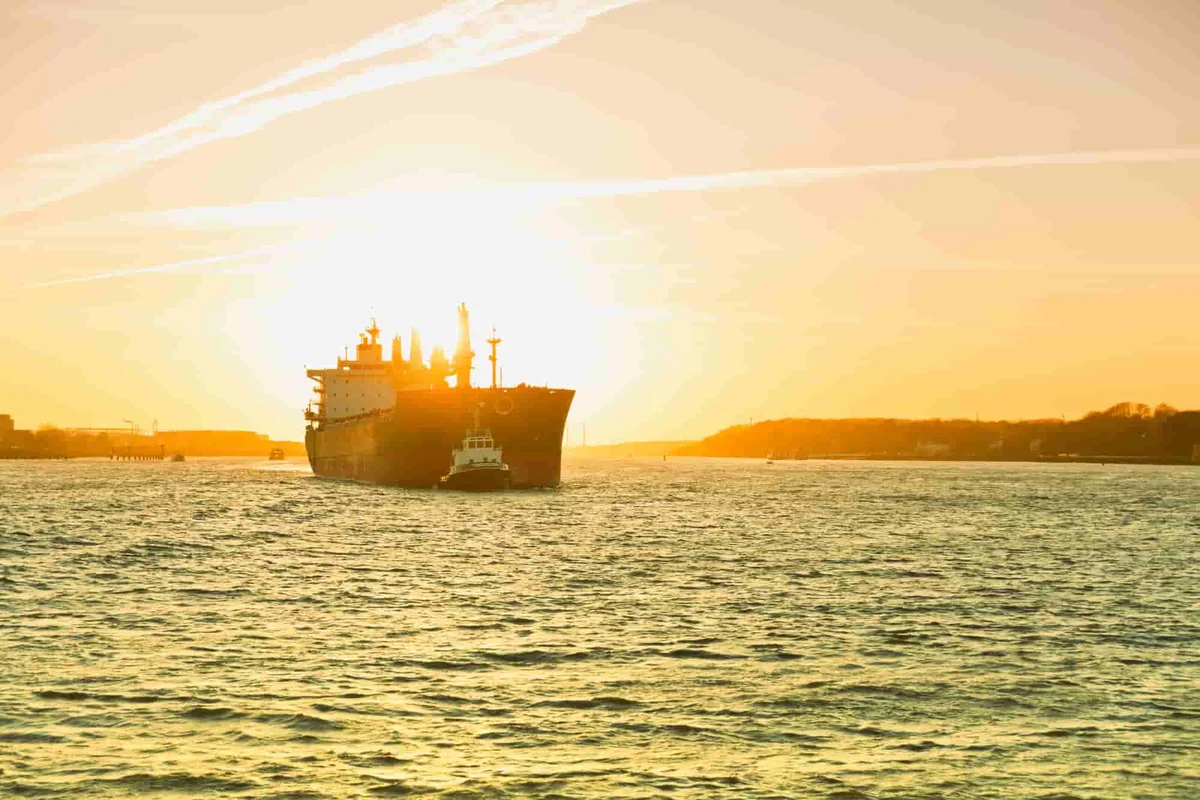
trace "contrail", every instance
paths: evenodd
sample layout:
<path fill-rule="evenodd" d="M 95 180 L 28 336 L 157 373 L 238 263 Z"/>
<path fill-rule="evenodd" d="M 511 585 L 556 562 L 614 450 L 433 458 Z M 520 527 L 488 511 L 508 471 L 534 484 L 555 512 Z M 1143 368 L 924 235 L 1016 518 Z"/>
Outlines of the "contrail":
<path fill-rule="evenodd" d="M 165 126 L 133 138 L 81 146 L 64 151 L 32 156 L 0 173 L 0 217 L 41 206 L 100 185 L 149 162 L 171 158 L 217 140 L 239 137 L 258 131 L 279 118 L 351 96 L 434 77 L 460 73 L 541 51 L 582 30 L 590 18 L 643 0 L 539 0 L 531 3 L 506 0 L 459 0 L 416 20 L 396 25 L 329 56 L 308 62 L 250 89 L 205 104 Z M 397 63 L 376 64 L 348 74 L 346 68 L 389 55 L 412 56 Z"/>
<path fill-rule="evenodd" d="M 138 275 L 176 271 L 190 267 L 234 261 L 253 256 L 286 249 L 284 246 L 272 245 L 232 254 L 220 255 L 158 265 L 150 267 L 128 269 L 25 285 L 26 289 L 42 288 L 96 281 Z"/>
<path fill-rule="evenodd" d="M 1063 165 L 1130 164 L 1200 160 L 1200 148 L 1181 148 L 1014 155 L 966 159 L 845 166 L 791 168 L 624 181 L 520 183 L 460 191 L 392 193 L 392 197 L 406 194 L 435 215 L 451 210 L 460 215 L 466 203 L 478 203 L 481 207 L 519 210 L 524 206 L 579 200 L 676 192 L 710 191 L 799 185 L 821 181 L 876 175 Z M 146 223 L 179 227 L 222 225 L 241 226 L 274 226 L 313 221 L 353 223 L 391 221 L 395 206 L 377 193 L 346 198 L 313 198 L 242 205 L 183 208 L 120 217 L 125 224 Z M 306 242 L 292 242 L 232 254 L 32 284 L 25 288 L 38 288 L 168 271 L 223 262 L 304 246 Z"/>
<path fill-rule="evenodd" d="M 965 159 L 822 167 L 805 167 L 613 181 L 575 182 L 526 182 L 460 189 L 373 192 L 353 196 L 270 201 L 228 206 L 198 206 L 124 215 L 119 218 L 125 224 L 176 227 L 236 226 L 241 227 L 276 226 L 307 222 L 356 223 L 393 220 L 401 207 L 408 219 L 438 218 L 447 214 L 466 215 L 473 208 L 494 213 L 497 209 L 510 212 L 561 202 L 640 195 L 795 186 L 823 181 L 893 174 L 911 174 L 1049 166 L 1152 163 L 1200 160 L 1200 148 L 1178 148 L 1012 155 Z"/>
<path fill-rule="evenodd" d="M 544 185 L 544 193 L 557 199 L 580 199 L 649 194 L 663 192 L 684 192 L 794 185 L 826 180 L 896 173 L 927 173 L 956 170 L 980 170 L 1052 165 L 1093 165 L 1111 163 L 1143 163 L 1200 160 L 1200 148 L 1181 148 L 1059 153 L 986 157 L 966 159 L 845 166 L 788 168 L 626 181 L 612 181 L 565 184 L 560 187 L 550 184 Z"/>

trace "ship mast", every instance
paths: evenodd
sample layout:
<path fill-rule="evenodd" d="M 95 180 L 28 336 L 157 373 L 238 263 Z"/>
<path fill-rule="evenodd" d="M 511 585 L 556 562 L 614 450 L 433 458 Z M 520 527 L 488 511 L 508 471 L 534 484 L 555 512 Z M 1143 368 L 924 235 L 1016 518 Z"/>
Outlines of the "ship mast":
<path fill-rule="evenodd" d="M 485 341 L 491 346 L 491 353 L 489 357 L 491 364 L 491 389 L 497 389 L 497 346 L 502 340 L 498 337 L 494 325 L 492 331 L 492 337 Z"/>

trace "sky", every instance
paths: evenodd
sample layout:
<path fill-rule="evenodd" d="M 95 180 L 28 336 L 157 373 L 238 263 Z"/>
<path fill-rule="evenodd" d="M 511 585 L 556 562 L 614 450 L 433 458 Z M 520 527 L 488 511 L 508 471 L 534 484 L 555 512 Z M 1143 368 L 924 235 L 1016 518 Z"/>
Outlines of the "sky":
<path fill-rule="evenodd" d="M 68 426 L 250 429 L 298 440 L 311 387 L 303 369 L 330 365 L 374 315 L 387 336 L 419 327 L 425 346 L 453 346 L 456 304 L 470 307 L 477 353 L 495 324 L 506 381 L 573 387 L 572 439 L 586 422 L 589 442 L 696 438 L 751 419 L 853 416 L 1027 418 L 1073 417 L 1123 400 L 1200 407 L 1200 47 L 1200 9 L 1193 1 L 1061 3 L 924 0 L 901 4 L 751 0 L 500 0 L 272 3 L 154 0 L 15 1 L 0 5 L 0 204 L 0 409 L 23 427 Z"/>

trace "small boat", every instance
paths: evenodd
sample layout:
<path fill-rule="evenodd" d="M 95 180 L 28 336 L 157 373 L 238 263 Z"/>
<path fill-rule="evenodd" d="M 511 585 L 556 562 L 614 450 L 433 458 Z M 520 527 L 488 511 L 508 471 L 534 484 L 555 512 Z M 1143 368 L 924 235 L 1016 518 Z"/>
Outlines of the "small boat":
<path fill-rule="evenodd" d="M 503 463 L 502 450 L 494 441 L 489 430 L 476 427 L 467 431 L 461 446 L 452 450 L 452 465 L 449 473 L 440 479 L 440 488 L 465 491 L 492 491 L 509 489 L 511 482 L 509 465 Z M 478 415 L 476 415 L 476 426 L 478 426 Z"/>
<path fill-rule="evenodd" d="M 278 447 L 272 449 L 269 454 L 269 460 L 274 461 L 284 461 L 286 458 L 284 450 Z"/>
<path fill-rule="evenodd" d="M 767 454 L 766 460 L 766 464 L 770 465 L 774 463 L 774 455 L 773 451 Z"/>
<path fill-rule="evenodd" d="M 180 452 L 176 452 L 171 455 L 169 460 L 176 463 L 185 461 L 185 456 Z"/>

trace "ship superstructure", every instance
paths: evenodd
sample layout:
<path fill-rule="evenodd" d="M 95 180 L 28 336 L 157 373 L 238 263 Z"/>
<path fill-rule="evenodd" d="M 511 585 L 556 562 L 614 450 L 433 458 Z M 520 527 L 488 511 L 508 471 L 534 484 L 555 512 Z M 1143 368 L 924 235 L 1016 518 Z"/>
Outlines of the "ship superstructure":
<path fill-rule="evenodd" d="M 347 351 L 334 368 L 307 370 L 308 377 L 316 381 L 316 397 L 307 410 L 306 450 L 315 475 L 399 485 L 427 487 L 435 485 L 451 466 L 453 446 L 461 442 L 464 428 L 487 426 L 510 466 L 512 488 L 556 485 L 560 479 L 562 437 L 574 390 L 520 385 L 508 389 L 497 384 L 495 346 L 500 342 L 494 331 L 491 339 L 492 385 L 486 389 L 471 385 L 474 354 L 470 343 L 469 316 L 464 304 L 458 308 L 458 342 L 451 362 L 440 347 L 433 348 L 428 364 L 424 362 L 419 334 L 412 331 L 409 357 L 404 359 L 399 335 L 392 339 L 390 359 L 385 359 L 376 321 L 361 334 L 352 359 Z"/>

